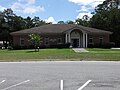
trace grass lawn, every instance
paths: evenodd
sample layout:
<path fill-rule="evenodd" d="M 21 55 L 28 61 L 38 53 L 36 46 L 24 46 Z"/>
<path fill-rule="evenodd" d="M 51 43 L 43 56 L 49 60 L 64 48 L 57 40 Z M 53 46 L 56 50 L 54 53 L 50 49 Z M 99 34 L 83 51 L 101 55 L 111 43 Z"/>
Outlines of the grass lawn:
<path fill-rule="evenodd" d="M 30 61 L 30 60 L 34 61 L 32 60 L 37 61 L 42 61 L 50 59 L 53 60 L 62 60 L 60 59 L 67 60 L 98 60 L 109 61 L 107 60 L 114 61 L 120 61 L 120 50 L 106 49 L 102 49 L 94 48 L 92 49 L 90 48 L 86 49 L 90 52 L 75 53 L 72 49 L 40 49 L 40 51 L 38 52 L 34 52 L 34 50 L 0 50 L 0 61 Z"/>

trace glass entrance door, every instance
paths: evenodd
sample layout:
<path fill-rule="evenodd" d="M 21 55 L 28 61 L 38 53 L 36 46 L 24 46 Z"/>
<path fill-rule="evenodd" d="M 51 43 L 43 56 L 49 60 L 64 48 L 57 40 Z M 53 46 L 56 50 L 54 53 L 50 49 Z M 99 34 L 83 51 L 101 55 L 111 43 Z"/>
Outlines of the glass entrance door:
<path fill-rule="evenodd" d="M 79 39 L 72 39 L 72 46 L 75 47 L 79 47 Z"/>

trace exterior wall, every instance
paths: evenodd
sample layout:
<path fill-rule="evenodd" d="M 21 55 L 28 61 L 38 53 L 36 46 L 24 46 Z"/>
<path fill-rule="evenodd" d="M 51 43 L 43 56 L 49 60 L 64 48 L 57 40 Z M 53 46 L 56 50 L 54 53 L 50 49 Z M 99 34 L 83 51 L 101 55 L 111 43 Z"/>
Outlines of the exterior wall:
<path fill-rule="evenodd" d="M 108 45 L 109 43 L 109 34 L 89 34 L 88 37 L 88 44 L 92 44 L 94 47 L 94 45 L 98 45 L 103 44 L 101 45 Z M 93 43 L 90 43 L 89 38 L 93 38 Z M 100 41 L 100 37 L 103 37 L 102 43 Z"/>
<path fill-rule="evenodd" d="M 44 46 L 48 47 L 53 45 L 64 44 L 65 44 L 65 35 L 63 34 L 42 34 L 41 37 L 42 39 L 41 46 Z M 30 47 L 28 46 L 33 45 L 29 42 L 29 38 L 28 35 L 17 35 L 13 36 L 13 46 L 23 46 Z M 48 37 L 49 39 L 49 43 L 47 44 L 45 44 L 45 38 Z M 20 40 L 21 42 L 21 38 L 24 39 L 24 45 L 21 45 Z M 58 39 L 62 39 L 60 40 L 61 42 L 58 41 Z"/>
<path fill-rule="evenodd" d="M 43 34 L 41 35 L 42 41 L 41 46 L 49 47 L 53 47 L 57 45 L 64 44 L 66 43 L 66 35 L 64 34 Z M 88 42 L 88 46 L 90 43 L 89 42 L 89 38 L 92 37 L 93 38 L 93 42 L 92 45 L 94 46 L 95 45 L 99 45 L 100 43 L 100 39 L 98 38 L 103 37 L 103 40 L 102 45 L 109 44 L 109 34 L 88 34 L 88 40 L 87 38 Z M 28 35 L 14 35 L 13 38 L 13 46 L 21 46 L 20 42 L 21 38 L 24 39 L 24 46 L 28 47 L 32 44 L 28 41 L 29 39 Z M 79 44 L 80 46 L 78 47 L 83 47 L 83 36 L 82 32 L 79 32 L 80 36 L 80 37 L 79 41 L 80 39 Z M 49 38 L 49 42 L 47 45 L 45 42 L 45 38 L 48 37 Z M 77 37 L 74 35 L 74 31 L 72 32 L 71 33 L 72 37 L 71 36 L 71 40 L 72 38 L 73 37 Z M 59 44 L 59 40 L 57 39 L 61 38 L 61 42 Z M 72 34 L 73 32 L 73 35 Z"/>
<path fill-rule="evenodd" d="M 65 44 L 65 35 L 63 34 L 42 34 L 41 37 L 42 37 L 42 41 L 41 45 L 44 45 L 49 47 L 50 46 L 61 44 Z M 45 40 L 48 36 L 49 41 L 48 44 L 46 44 L 46 40 Z M 59 43 L 59 39 L 61 39 L 60 41 Z"/>
<path fill-rule="evenodd" d="M 13 36 L 13 46 L 19 46 L 20 44 L 20 36 Z"/>
<path fill-rule="evenodd" d="M 29 39 L 27 35 L 15 35 L 17 36 L 13 36 L 13 45 L 16 46 L 22 46 L 20 44 L 20 40 L 21 38 L 24 39 L 24 46 L 29 46 L 30 44 L 29 40 L 28 42 Z"/>

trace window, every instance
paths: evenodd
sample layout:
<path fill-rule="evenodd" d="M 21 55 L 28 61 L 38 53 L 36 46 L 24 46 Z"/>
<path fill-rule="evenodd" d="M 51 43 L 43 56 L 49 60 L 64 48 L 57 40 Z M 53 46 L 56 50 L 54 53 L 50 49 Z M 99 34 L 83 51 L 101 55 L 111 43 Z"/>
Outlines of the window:
<path fill-rule="evenodd" d="M 103 39 L 103 36 L 100 36 L 99 39 Z"/>
<path fill-rule="evenodd" d="M 45 45 L 48 45 L 49 43 L 49 37 L 45 37 Z"/>
<path fill-rule="evenodd" d="M 20 46 L 24 46 L 25 44 L 25 42 L 24 38 L 20 38 Z"/>
<path fill-rule="evenodd" d="M 89 43 L 92 44 L 93 42 L 93 37 L 89 37 Z"/>
<path fill-rule="evenodd" d="M 62 43 L 62 39 L 60 38 L 58 38 L 58 44 Z"/>
<path fill-rule="evenodd" d="M 103 36 L 100 36 L 99 39 L 100 44 L 104 43 L 103 42 Z"/>

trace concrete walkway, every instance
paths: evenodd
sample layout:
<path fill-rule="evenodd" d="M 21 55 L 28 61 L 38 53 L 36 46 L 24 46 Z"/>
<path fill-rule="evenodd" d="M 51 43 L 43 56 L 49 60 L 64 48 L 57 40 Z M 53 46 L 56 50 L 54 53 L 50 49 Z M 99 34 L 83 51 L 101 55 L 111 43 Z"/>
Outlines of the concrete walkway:
<path fill-rule="evenodd" d="M 81 48 L 71 48 L 76 52 L 90 52 L 86 50 L 87 49 Z"/>
<path fill-rule="evenodd" d="M 120 49 L 120 48 L 110 48 L 113 49 Z"/>

